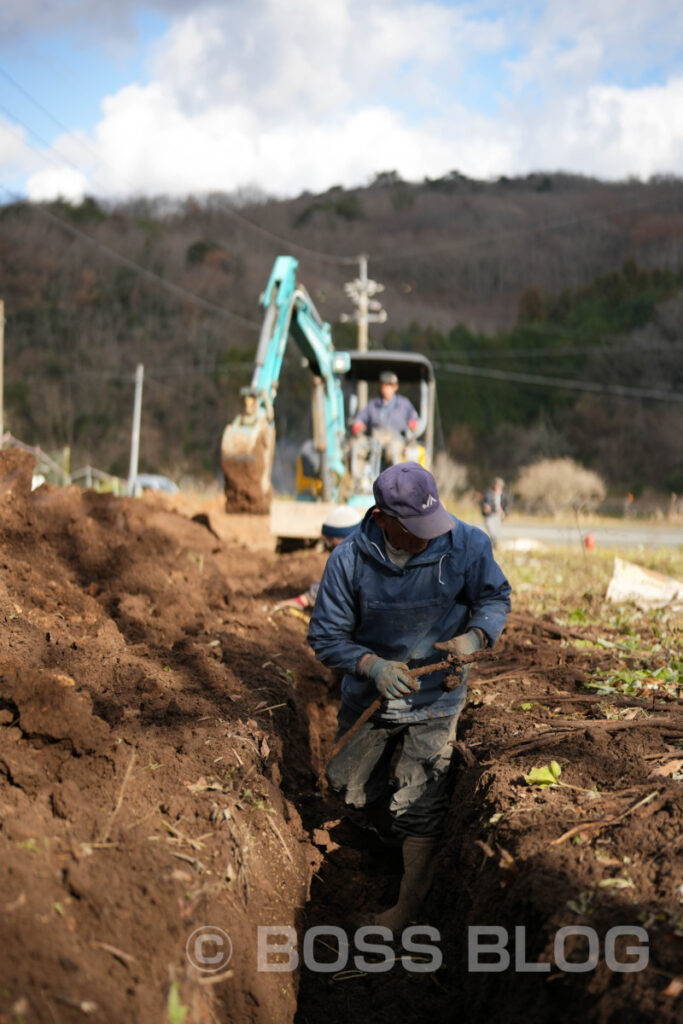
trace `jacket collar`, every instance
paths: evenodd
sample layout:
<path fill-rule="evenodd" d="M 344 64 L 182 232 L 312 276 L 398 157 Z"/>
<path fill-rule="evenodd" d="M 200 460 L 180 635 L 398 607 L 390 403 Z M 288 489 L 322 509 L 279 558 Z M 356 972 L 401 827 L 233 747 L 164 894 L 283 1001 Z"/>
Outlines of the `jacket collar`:
<path fill-rule="evenodd" d="M 383 532 L 375 522 L 372 513 L 372 509 L 368 509 L 359 529 L 353 533 L 353 537 L 362 551 L 390 570 L 397 572 L 405 571 L 394 565 L 387 555 Z M 453 516 L 453 529 L 447 533 L 430 541 L 426 549 L 422 552 L 412 557 L 405 568 L 409 569 L 415 566 L 431 564 L 440 560 L 444 555 L 449 553 L 458 546 L 458 536 L 462 529 L 462 523 Z"/>

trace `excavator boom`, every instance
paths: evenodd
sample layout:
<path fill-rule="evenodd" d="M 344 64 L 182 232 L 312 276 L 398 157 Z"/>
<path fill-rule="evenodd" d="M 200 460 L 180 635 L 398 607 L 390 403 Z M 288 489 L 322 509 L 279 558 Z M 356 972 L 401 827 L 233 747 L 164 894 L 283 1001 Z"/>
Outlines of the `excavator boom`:
<path fill-rule="evenodd" d="M 264 312 L 250 385 L 242 390 L 243 410 L 224 430 L 221 446 L 221 461 L 225 481 L 226 507 L 228 512 L 271 514 L 270 531 L 280 538 L 318 538 L 326 510 L 342 501 L 364 508 L 372 504 L 372 482 L 382 469 L 382 445 L 372 437 L 365 457 L 346 435 L 346 415 L 356 415 L 358 383 L 379 383 L 383 370 L 392 369 L 406 385 L 419 393 L 418 427 L 403 448 L 403 458 L 430 464 L 434 433 L 435 385 L 431 362 L 420 353 L 379 351 L 350 353 L 335 351 L 329 324 L 323 321 L 306 289 L 297 280 L 298 261 L 291 256 L 277 256 L 261 302 Z M 297 501 L 272 501 L 271 475 L 275 450 L 274 410 L 283 360 L 290 337 L 295 342 L 311 374 L 311 404 L 312 438 L 302 446 L 297 463 Z"/>
<path fill-rule="evenodd" d="M 322 320 L 305 288 L 296 279 L 297 259 L 280 255 L 276 260 L 266 289 L 260 301 L 265 311 L 250 386 L 243 391 L 244 409 L 225 429 L 221 445 L 221 462 L 225 480 L 226 506 L 229 512 L 268 513 L 272 496 L 271 475 L 275 446 L 274 405 L 282 364 L 289 338 L 293 337 L 312 373 L 312 397 L 313 443 L 319 466 L 317 473 L 322 500 L 337 501 L 339 483 L 344 473 L 343 449 L 345 428 L 343 394 L 339 378 L 350 366 L 349 354 L 335 352 L 329 325 Z"/>

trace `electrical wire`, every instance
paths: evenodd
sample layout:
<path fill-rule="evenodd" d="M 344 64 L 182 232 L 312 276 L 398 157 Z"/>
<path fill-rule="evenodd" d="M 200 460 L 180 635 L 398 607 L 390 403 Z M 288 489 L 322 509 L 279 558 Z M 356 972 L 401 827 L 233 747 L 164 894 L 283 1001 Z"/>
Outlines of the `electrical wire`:
<path fill-rule="evenodd" d="M 0 75 L 8 81 L 41 112 L 59 128 L 66 133 L 76 139 L 83 149 L 100 162 L 100 158 L 96 151 L 86 144 L 81 137 L 75 134 L 73 128 L 69 128 L 53 114 L 42 104 L 9 73 L 4 68 L 0 67 Z M 24 124 L 28 131 L 32 130 Z"/>
<path fill-rule="evenodd" d="M 682 202 L 681 194 L 670 197 L 649 197 L 641 202 L 614 207 L 608 211 L 598 211 L 584 215 L 578 214 L 568 219 L 522 228 L 496 236 L 477 239 L 464 239 L 427 248 L 423 247 L 389 253 L 375 253 L 367 257 L 374 263 L 394 260 L 419 258 L 443 252 L 460 250 L 504 242 L 513 239 L 605 219 L 615 214 L 631 212 L 674 200 Z M 217 205 L 233 219 L 261 235 L 317 260 L 342 266 L 358 264 L 359 256 L 338 256 L 316 250 L 279 235 L 253 222 L 224 202 Z M 70 130 L 12 76 L 0 67 L 0 73 L 60 128 L 70 134 Z M 4 107 L 0 105 L 0 109 L 19 122 L 45 146 L 49 145 L 27 125 Z M 83 148 L 100 161 L 99 156 L 79 139 Z M 76 170 L 81 170 L 65 158 L 62 158 Z"/>
<path fill-rule="evenodd" d="M 629 397 L 679 402 L 683 402 L 683 393 L 658 389 L 639 388 L 599 382 L 560 378 L 474 367 L 465 364 L 443 363 L 434 362 L 432 366 L 442 372 L 500 380 L 573 390 Z"/>
<path fill-rule="evenodd" d="M 32 204 L 32 208 L 45 218 L 59 225 L 73 236 L 78 238 L 95 247 L 105 254 L 150 280 L 174 295 L 201 307 L 224 318 L 252 329 L 259 330 L 261 325 L 199 296 L 173 283 L 94 238 L 45 208 L 42 204 Z M 47 147 L 45 140 L 19 119 L 15 120 Z M 18 202 L 18 196 L 0 182 L 0 186 L 10 199 Z M 54 154 L 41 152 L 26 139 L 21 140 L 44 157 L 49 156 L 54 160 Z M 57 154 L 64 163 L 78 171 L 77 166 L 67 158 Z M 16 116 L 1 103 L 0 109 L 11 118 Z"/>
<path fill-rule="evenodd" d="M 645 201 L 615 208 L 609 211 L 575 216 L 570 219 L 520 229 L 500 235 L 477 239 L 465 239 L 426 249 L 422 248 L 388 254 L 376 254 L 369 258 L 375 263 L 393 259 L 423 257 L 436 253 L 493 244 L 550 230 L 556 230 L 595 220 L 605 219 L 610 215 L 650 207 L 666 201 L 666 197 L 650 197 Z M 67 222 L 38 206 L 41 214 L 61 226 L 73 235 L 97 247 L 103 252 L 173 293 L 225 318 L 253 329 L 259 329 L 260 325 L 198 296 L 170 282 L 75 228 Z M 357 264 L 358 257 L 332 255 L 312 249 L 278 235 L 256 224 L 225 203 L 220 203 L 219 208 L 235 220 L 263 236 L 317 260 L 343 266 Z M 29 126 L 0 103 L 0 110 L 40 141 L 45 150 L 39 150 L 27 140 L 21 139 L 44 158 L 55 159 L 55 155 L 78 173 L 83 173 L 74 163 L 64 156 L 50 152 L 48 143 Z M 0 73 L 60 128 L 68 133 L 69 129 L 4 69 L 0 68 Z M 516 357 L 520 355 L 539 355 L 537 350 L 508 350 L 508 353 L 482 353 L 484 358 Z M 564 354 L 574 354 L 569 348 L 561 353 L 558 349 L 553 354 L 554 358 Z M 682 200 L 678 194 L 670 199 Z M 9 190 L 2 186 L 10 197 Z"/>
<path fill-rule="evenodd" d="M 328 262 L 339 265 L 357 265 L 359 256 L 336 256 L 311 249 L 289 239 L 284 238 L 254 223 L 225 203 L 219 203 L 217 207 L 240 223 L 250 228 L 265 237 L 283 244 L 288 248 L 305 254 L 321 262 Z"/>
<path fill-rule="evenodd" d="M 39 204 L 32 206 L 41 216 L 62 228 L 66 232 L 92 246 L 107 256 L 132 270 L 177 297 L 194 304 L 224 319 L 258 331 L 261 327 L 260 323 L 248 319 L 197 295 L 171 282 L 113 249 L 84 232 Z M 0 182 L 0 187 L 12 199 L 13 193 Z"/>
<path fill-rule="evenodd" d="M 451 349 L 431 349 L 427 355 L 431 359 L 446 355 L 456 355 L 462 358 L 487 359 L 538 357 L 545 359 L 552 358 L 560 358 L 577 355 L 610 354 L 617 356 L 627 353 L 640 353 L 646 356 L 659 351 L 665 352 L 683 349 L 683 341 L 672 341 L 670 342 L 648 342 L 644 344 L 619 344 L 587 346 L 574 346 L 555 349 L 543 347 L 522 349 L 502 349 L 498 351 Z"/>

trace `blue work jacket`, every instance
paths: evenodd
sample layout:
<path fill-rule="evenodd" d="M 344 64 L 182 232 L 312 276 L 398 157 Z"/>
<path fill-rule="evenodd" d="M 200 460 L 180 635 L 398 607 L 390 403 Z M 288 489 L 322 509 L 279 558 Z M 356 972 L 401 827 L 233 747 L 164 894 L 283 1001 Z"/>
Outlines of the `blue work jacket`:
<path fill-rule="evenodd" d="M 476 626 L 484 632 L 491 647 L 503 630 L 510 607 L 510 586 L 493 557 L 490 540 L 484 531 L 454 518 L 451 531 L 429 542 L 425 551 L 412 557 L 402 569 L 391 562 L 385 548 L 384 536 L 369 510 L 361 524 L 329 557 L 311 617 L 308 640 L 318 658 L 330 668 L 342 671 L 342 703 L 361 713 L 378 695 L 373 681 L 356 674 L 361 657 L 371 652 L 385 659 L 404 662 L 412 668 L 442 661 L 444 654 L 433 649 L 434 642 L 446 641 Z M 451 714 L 462 704 L 462 687 L 447 693 L 440 688 L 446 672 L 442 670 L 421 676 L 419 690 L 401 699 L 384 702 L 380 717 L 388 721 L 414 721 Z"/>
<path fill-rule="evenodd" d="M 418 421 L 418 414 L 413 405 L 407 397 L 396 393 L 387 404 L 381 397 L 373 397 L 365 407 L 356 417 L 356 422 L 362 423 L 370 431 L 376 428 L 388 429 L 400 434 L 406 431 L 410 420 Z"/>

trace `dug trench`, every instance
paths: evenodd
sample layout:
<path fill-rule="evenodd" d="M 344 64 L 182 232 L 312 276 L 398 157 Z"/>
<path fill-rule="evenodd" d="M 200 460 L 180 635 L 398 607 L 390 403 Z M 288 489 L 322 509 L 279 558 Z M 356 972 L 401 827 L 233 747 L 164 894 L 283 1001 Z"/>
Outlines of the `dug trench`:
<path fill-rule="evenodd" d="M 390 904 L 401 876 L 398 854 L 347 820 L 323 776 L 333 739 L 339 690 L 305 643 L 307 624 L 300 616 L 271 609 L 321 576 L 325 557 L 315 550 L 278 556 L 263 543 L 263 526 L 229 522 L 216 505 L 192 521 L 193 509 L 165 498 L 142 501 L 44 487 L 30 493 L 31 461 L 20 452 L 0 453 L 0 619 L 3 641 L 0 651 L 0 1022 L 217 1022 L 454 1021 L 466 1013 L 470 1021 L 615 1020 L 670 1022 L 679 1017 L 682 965 L 680 750 L 683 716 L 677 701 L 599 698 L 582 687 L 596 667 L 621 657 L 617 648 L 582 646 L 592 632 L 534 618 L 517 602 L 493 662 L 476 666 L 455 754 L 452 798 L 434 883 L 420 922 L 438 930 L 439 966 L 433 954 L 413 955 L 408 970 L 399 938 L 383 972 L 356 968 L 352 919 Z M 295 971 L 258 968 L 288 965 L 285 955 L 259 957 L 258 927 L 283 928 L 296 937 L 301 963 Z M 512 958 L 505 970 L 472 970 L 471 927 L 498 927 L 499 952 L 475 964 Z M 311 943 L 305 963 L 305 936 L 313 927 L 342 929 L 349 939 L 348 960 L 342 964 L 333 931 Z M 543 789 L 524 780 L 531 770 L 555 761 L 562 771 L 557 785 Z M 605 936 L 615 927 L 644 929 L 647 941 L 622 936 L 607 958 Z M 647 964 L 637 971 L 616 970 L 635 945 L 647 946 Z M 580 973 L 592 932 L 599 941 L 599 961 Z M 572 933 L 557 947 L 556 933 L 569 926 Z"/>

